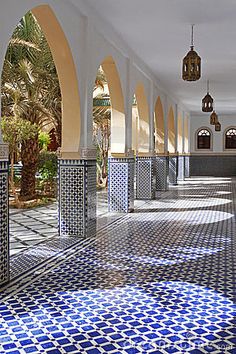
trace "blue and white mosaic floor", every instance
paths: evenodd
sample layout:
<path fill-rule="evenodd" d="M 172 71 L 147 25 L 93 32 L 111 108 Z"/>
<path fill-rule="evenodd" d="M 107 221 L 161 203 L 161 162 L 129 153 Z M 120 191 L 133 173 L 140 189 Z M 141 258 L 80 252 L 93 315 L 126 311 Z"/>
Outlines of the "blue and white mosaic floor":
<path fill-rule="evenodd" d="M 229 179 L 192 179 L 165 193 L 161 193 L 161 199 L 147 202 L 137 209 L 135 213 L 129 214 L 100 230 L 95 237 L 68 247 L 41 264 L 20 276 L 2 291 L 0 309 L 0 352 L 9 354 L 36 353 L 58 354 L 63 353 L 99 354 L 104 353 L 114 354 L 153 353 L 236 353 L 236 264 L 235 260 L 236 248 L 235 238 L 236 234 L 235 215 L 236 182 Z"/>
<path fill-rule="evenodd" d="M 41 243 L 46 241 L 56 237 L 58 232 L 58 206 L 56 202 L 46 206 L 28 209 L 23 209 L 19 210 L 12 208 L 10 210 L 10 257 L 19 254 L 19 252 L 26 251 L 29 247 L 34 246 L 31 251 L 35 250 Z M 108 213 L 107 198 L 107 192 L 102 190 L 97 193 L 97 215 L 98 219 L 97 224 L 97 230 L 99 230 L 120 217 L 120 216 L 114 213 Z"/>

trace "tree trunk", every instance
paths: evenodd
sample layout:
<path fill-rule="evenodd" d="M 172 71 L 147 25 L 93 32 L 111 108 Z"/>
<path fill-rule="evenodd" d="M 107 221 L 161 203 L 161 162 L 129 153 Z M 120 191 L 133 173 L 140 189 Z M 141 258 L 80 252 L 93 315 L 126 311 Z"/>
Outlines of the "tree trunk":
<path fill-rule="evenodd" d="M 102 178 L 105 178 L 103 179 L 107 178 L 107 165 L 108 155 L 108 151 L 103 151 L 102 154 Z"/>
<path fill-rule="evenodd" d="M 13 195 L 15 200 L 16 206 L 18 209 L 21 205 L 18 197 L 18 195 L 16 191 L 14 180 L 14 155 L 12 152 L 10 155 L 10 160 L 11 162 L 10 167 L 10 171 L 9 182 L 12 192 Z"/>
<path fill-rule="evenodd" d="M 35 175 L 36 175 L 39 156 L 38 134 L 37 136 L 23 143 L 22 142 L 21 153 L 22 165 L 21 186 L 20 197 L 25 200 L 34 198 L 36 193 L 35 189 L 36 183 L 36 179 Z"/>

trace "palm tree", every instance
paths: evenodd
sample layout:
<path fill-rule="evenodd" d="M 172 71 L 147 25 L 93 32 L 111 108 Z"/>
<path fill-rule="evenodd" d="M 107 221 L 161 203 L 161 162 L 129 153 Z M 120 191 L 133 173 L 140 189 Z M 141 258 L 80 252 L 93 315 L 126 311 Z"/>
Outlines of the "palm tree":
<path fill-rule="evenodd" d="M 7 116 L 12 115 L 22 118 L 36 125 L 40 128 L 46 125 L 50 122 L 57 128 L 58 135 L 60 134 L 61 126 L 61 95 L 57 73 L 49 47 L 41 29 L 31 12 L 28 12 L 22 19 L 14 32 L 6 54 L 3 71 L 2 80 L 2 91 L 3 115 Z M 22 143 L 21 152 L 21 157 L 23 166 L 22 170 L 21 187 L 20 194 L 22 198 L 28 199 L 35 195 L 35 177 L 39 157 L 38 134 L 34 138 Z"/>

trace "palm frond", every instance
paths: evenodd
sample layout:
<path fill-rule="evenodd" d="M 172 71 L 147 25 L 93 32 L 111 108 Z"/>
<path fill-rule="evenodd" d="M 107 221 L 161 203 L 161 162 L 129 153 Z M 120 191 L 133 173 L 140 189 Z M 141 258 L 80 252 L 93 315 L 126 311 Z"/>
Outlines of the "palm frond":
<path fill-rule="evenodd" d="M 23 46 L 30 48 L 32 48 L 38 51 L 42 51 L 41 50 L 36 44 L 25 40 L 20 38 L 11 38 L 10 42 L 9 43 L 10 46 L 14 46 L 18 45 Z"/>

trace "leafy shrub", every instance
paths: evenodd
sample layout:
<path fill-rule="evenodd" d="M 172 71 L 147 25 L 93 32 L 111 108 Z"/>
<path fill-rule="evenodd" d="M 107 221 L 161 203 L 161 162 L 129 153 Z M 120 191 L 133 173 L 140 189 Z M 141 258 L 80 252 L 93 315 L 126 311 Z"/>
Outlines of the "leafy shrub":
<path fill-rule="evenodd" d="M 48 147 L 49 143 L 50 145 L 51 139 L 49 133 L 41 131 L 40 130 L 39 137 L 39 144 L 40 150 L 42 150 L 46 151 Z"/>
<path fill-rule="evenodd" d="M 55 178 L 57 175 L 57 156 L 55 152 L 41 151 L 43 152 L 40 152 L 38 167 L 38 171 L 43 181 L 52 182 Z"/>

